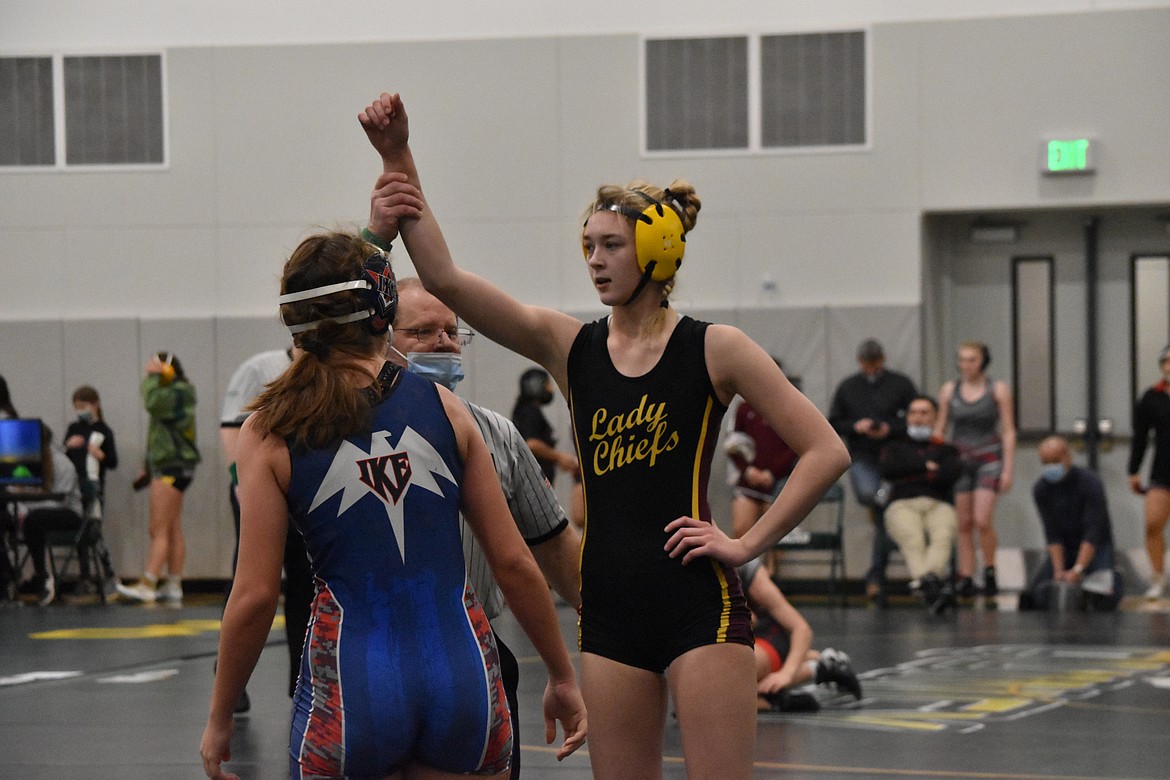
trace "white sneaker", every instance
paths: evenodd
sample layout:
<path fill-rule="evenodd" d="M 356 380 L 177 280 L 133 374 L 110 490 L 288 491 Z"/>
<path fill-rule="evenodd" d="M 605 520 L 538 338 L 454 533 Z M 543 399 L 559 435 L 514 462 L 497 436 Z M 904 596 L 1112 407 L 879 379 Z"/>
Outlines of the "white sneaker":
<path fill-rule="evenodd" d="M 116 589 L 119 594 L 124 597 L 131 600 L 146 602 L 154 602 L 157 598 L 157 591 L 146 582 L 141 580 L 132 586 L 126 586 L 120 583 L 115 584 Z"/>
<path fill-rule="evenodd" d="M 167 580 L 159 592 L 158 596 L 162 599 L 171 602 L 178 602 L 182 601 L 183 593 L 181 582 L 178 578 L 173 578 Z"/>
<path fill-rule="evenodd" d="M 37 602 L 39 606 L 48 606 L 56 598 L 55 582 L 52 576 L 47 576 L 38 592 L 38 600 Z"/>
<path fill-rule="evenodd" d="M 1144 595 L 1148 599 L 1154 600 L 1162 598 L 1166 590 L 1166 581 L 1165 574 L 1152 576 L 1149 588 Z"/>

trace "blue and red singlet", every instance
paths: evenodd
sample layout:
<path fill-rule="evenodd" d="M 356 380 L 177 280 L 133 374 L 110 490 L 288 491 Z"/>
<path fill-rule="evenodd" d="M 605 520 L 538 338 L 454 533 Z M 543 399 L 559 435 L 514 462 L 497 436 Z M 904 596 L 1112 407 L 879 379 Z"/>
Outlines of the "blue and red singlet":
<path fill-rule="evenodd" d="M 463 466 L 452 427 L 433 383 L 387 365 L 379 380 L 388 390 L 374 408 L 370 432 L 345 438 L 335 449 L 299 451 L 291 447 L 290 517 L 304 537 L 315 575 L 316 591 L 293 706 L 289 751 L 292 778 L 383 777 L 412 760 L 446 772 L 496 774 L 509 766 L 512 733 L 495 644 L 487 620 L 467 580 L 460 535 L 459 502 Z"/>

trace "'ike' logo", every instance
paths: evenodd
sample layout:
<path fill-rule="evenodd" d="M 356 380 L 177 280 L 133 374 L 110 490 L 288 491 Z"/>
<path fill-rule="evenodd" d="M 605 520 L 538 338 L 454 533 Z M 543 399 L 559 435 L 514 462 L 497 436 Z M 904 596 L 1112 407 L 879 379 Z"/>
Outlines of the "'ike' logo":
<path fill-rule="evenodd" d="M 412 471 L 408 454 L 403 451 L 356 461 L 360 471 L 359 480 L 376 493 L 384 502 L 396 504 L 409 484 Z M 387 473 L 389 465 L 391 473 Z"/>

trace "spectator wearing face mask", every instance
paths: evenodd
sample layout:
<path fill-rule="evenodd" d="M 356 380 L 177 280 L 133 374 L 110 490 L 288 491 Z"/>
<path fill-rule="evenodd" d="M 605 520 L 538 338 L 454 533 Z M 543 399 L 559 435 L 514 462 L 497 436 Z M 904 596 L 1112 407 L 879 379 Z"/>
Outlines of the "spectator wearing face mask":
<path fill-rule="evenodd" d="M 545 370 L 535 367 L 525 371 L 519 379 L 519 393 L 513 409 L 512 420 L 534 454 L 550 484 L 554 484 L 558 468 L 572 474 L 579 473 L 579 465 L 574 455 L 556 449 L 557 440 L 551 425 L 540 408 L 551 403 L 554 397 L 551 378 Z"/>
<path fill-rule="evenodd" d="M 571 520 L 580 529 L 584 524 L 584 508 L 580 465 L 575 455 L 556 449 L 557 440 L 552 427 L 541 408 L 553 402 L 554 397 L 552 380 L 547 371 L 537 366 L 524 371 L 519 380 L 519 392 L 512 414 L 512 422 L 520 432 L 539 464 L 550 485 L 554 484 L 558 468 L 569 473 L 573 480 L 571 495 Z"/>
<path fill-rule="evenodd" d="M 906 433 L 892 438 L 881 451 L 879 466 L 882 477 L 890 482 L 890 502 L 885 509 L 886 529 L 901 550 L 912 578 L 911 587 L 918 592 L 933 613 L 938 614 L 955 605 L 956 595 L 948 572 L 958 523 L 953 500 L 953 486 L 960 473 L 960 457 L 957 448 L 931 436 L 938 412 L 937 402 L 928 396 L 920 395 L 911 400 L 906 411 Z"/>
<path fill-rule="evenodd" d="M 77 388 L 72 395 L 72 402 L 78 418 L 67 427 L 64 441 L 66 454 L 75 467 L 80 479 L 84 512 L 100 515 L 100 503 L 103 498 L 107 472 L 117 467 L 118 460 L 114 434 L 104 419 L 99 394 L 92 386 L 84 385 Z"/>
<path fill-rule="evenodd" d="M 1052 435 L 1041 442 L 1038 452 L 1043 467 L 1042 476 L 1033 487 L 1033 497 L 1042 522 L 1048 555 L 1020 597 L 1020 609 L 1047 609 L 1051 604 L 1054 583 L 1068 583 L 1092 594 L 1095 607 L 1113 610 L 1123 597 L 1121 578 L 1115 569 L 1111 526 L 1103 485 L 1095 472 L 1072 464 L 1072 454 L 1066 439 Z"/>

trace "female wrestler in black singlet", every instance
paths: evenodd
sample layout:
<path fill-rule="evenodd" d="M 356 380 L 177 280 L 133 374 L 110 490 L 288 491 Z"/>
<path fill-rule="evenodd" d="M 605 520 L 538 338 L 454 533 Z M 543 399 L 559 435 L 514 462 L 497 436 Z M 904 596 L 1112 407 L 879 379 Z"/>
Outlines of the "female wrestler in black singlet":
<path fill-rule="evenodd" d="M 555 310 L 522 304 L 482 278 L 456 268 L 430 208 L 423 207 L 419 220 L 402 223 L 402 235 L 424 286 L 484 335 L 544 366 L 570 403 L 577 454 L 582 466 L 586 512 L 582 558 L 582 607 L 579 625 L 583 692 L 590 712 L 590 756 L 594 777 L 659 777 L 668 688 L 678 717 L 688 777 L 748 778 L 751 774 L 756 721 L 756 682 L 748 614 L 735 566 L 754 558 L 798 524 L 849 463 L 845 447 L 821 414 L 786 378 L 766 352 L 737 329 L 683 318 L 667 303 L 687 232 L 693 225 L 701 203 L 688 183 L 676 182 L 666 191 L 641 182 L 628 187 L 602 187 L 588 208 L 581 237 L 589 277 L 611 316 L 588 325 Z M 778 499 L 748 533 L 733 541 L 712 522 L 706 494 L 712 450 L 722 415 L 734 395 L 742 394 L 800 455 L 799 463 Z M 420 195 L 402 103 L 397 95 L 382 94 L 358 117 L 385 166 L 372 197 L 370 229 L 377 233 L 385 211 Z"/>

